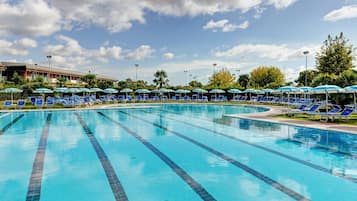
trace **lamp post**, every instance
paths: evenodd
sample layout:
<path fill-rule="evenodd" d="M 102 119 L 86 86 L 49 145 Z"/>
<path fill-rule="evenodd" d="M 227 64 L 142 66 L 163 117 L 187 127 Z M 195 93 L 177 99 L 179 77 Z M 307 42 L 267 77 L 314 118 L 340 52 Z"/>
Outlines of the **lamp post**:
<path fill-rule="evenodd" d="M 188 85 L 187 80 L 187 76 L 188 70 L 184 70 L 185 76 L 185 84 Z"/>
<path fill-rule="evenodd" d="M 51 62 L 52 56 L 51 55 L 47 55 L 46 58 L 48 59 L 49 69 L 51 69 Z M 49 80 L 47 77 L 47 80 L 48 82 L 51 78 L 51 71 L 49 74 Z"/>
<path fill-rule="evenodd" d="M 305 56 L 305 86 L 307 86 L 307 57 L 309 53 L 309 51 L 304 51 L 303 53 Z"/>
<path fill-rule="evenodd" d="M 212 74 L 216 73 L 215 72 L 215 67 L 218 65 L 215 63 L 213 63 L 213 73 Z"/>
<path fill-rule="evenodd" d="M 138 87 L 138 70 L 139 64 L 135 64 L 136 72 L 136 79 L 135 77 L 136 85 L 136 90 Z"/>

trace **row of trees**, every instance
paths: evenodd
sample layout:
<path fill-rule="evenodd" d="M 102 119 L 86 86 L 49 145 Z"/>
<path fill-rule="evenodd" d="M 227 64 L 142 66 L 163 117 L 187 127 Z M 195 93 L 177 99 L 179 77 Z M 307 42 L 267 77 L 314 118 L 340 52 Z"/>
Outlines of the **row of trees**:
<path fill-rule="evenodd" d="M 306 78 L 308 86 L 315 86 L 327 84 L 331 84 L 338 85 L 342 87 L 357 84 L 357 73 L 354 69 L 353 60 L 355 59 L 353 46 L 349 42 L 342 33 L 334 37 L 330 36 L 324 41 L 320 51 L 316 56 L 316 70 L 309 70 L 300 72 L 298 78 L 294 81 L 300 86 L 304 86 Z M 290 85 L 294 83 L 286 83 L 284 75 L 278 67 L 272 66 L 260 66 L 251 71 L 249 74 L 241 74 L 238 78 L 227 69 L 222 69 L 213 73 L 206 86 L 196 80 L 189 81 L 189 86 L 177 86 L 175 87 L 189 88 L 202 87 L 207 89 L 218 88 L 224 89 L 235 88 L 243 89 L 250 88 L 275 88 L 286 85 Z M 134 81 L 130 78 L 118 82 L 118 88 L 150 88 L 148 89 L 167 87 L 169 86 L 169 80 L 167 74 L 164 70 L 158 70 L 154 75 L 153 84 L 149 84 L 143 80 Z M 23 88 L 34 88 L 45 87 L 46 83 L 41 76 L 31 81 L 25 81 L 22 77 L 15 73 L 10 82 Z M 96 79 L 96 75 L 92 74 L 87 74 L 81 79 L 86 83 L 86 87 L 92 88 L 93 87 L 106 88 L 113 87 L 113 83 L 108 81 L 100 81 Z M 59 86 L 65 86 L 67 81 L 63 78 L 59 78 L 58 81 Z"/>

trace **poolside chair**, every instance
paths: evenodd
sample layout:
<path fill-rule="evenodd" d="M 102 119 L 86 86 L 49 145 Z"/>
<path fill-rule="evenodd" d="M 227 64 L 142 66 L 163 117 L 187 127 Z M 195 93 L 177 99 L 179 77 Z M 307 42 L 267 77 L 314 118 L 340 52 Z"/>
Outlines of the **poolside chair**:
<path fill-rule="evenodd" d="M 335 114 L 331 113 L 321 114 L 321 117 L 325 117 L 327 122 L 330 118 L 331 120 L 332 121 L 333 121 L 337 119 L 338 117 L 341 120 L 348 120 L 351 115 L 354 111 L 353 109 L 349 108 L 345 108 L 341 113 Z"/>
<path fill-rule="evenodd" d="M 43 105 L 43 99 L 36 99 L 35 102 L 35 106 L 38 107 L 42 107 Z"/>
<path fill-rule="evenodd" d="M 54 99 L 52 98 L 48 98 L 46 104 L 47 107 L 52 107 L 54 104 Z"/>
<path fill-rule="evenodd" d="M 12 106 L 13 102 L 12 104 L 12 101 L 6 100 L 3 105 L 4 107 L 8 107 Z"/>
<path fill-rule="evenodd" d="M 309 107 L 306 107 L 300 110 L 295 110 L 287 111 L 287 115 L 290 116 L 292 116 L 296 114 L 308 114 L 312 115 L 316 114 L 316 113 L 319 109 L 321 105 L 319 104 L 315 104 Z"/>
<path fill-rule="evenodd" d="M 16 106 L 17 107 L 21 107 L 25 106 L 25 100 L 18 100 Z"/>
<path fill-rule="evenodd" d="M 163 95 L 161 99 L 163 100 L 161 101 L 167 101 L 168 99 L 169 98 L 165 95 L 164 96 Z"/>

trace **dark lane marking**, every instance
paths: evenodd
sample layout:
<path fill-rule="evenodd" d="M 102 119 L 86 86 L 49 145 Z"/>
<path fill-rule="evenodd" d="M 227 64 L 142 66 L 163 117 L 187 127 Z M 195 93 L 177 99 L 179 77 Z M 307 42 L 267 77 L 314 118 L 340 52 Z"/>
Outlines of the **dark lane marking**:
<path fill-rule="evenodd" d="M 158 149 L 156 147 L 133 131 L 119 122 L 102 113 L 103 112 L 98 112 L 98 114 L 111 121 L 122 128 L 128 133 L 130 134 L 138 140 L 157 156 L 164 162 L 180 177 L 203 199 L 201 200 L 208 201 L 216 201 L 216 199 L 200 184 L 185 171 L 167 156 Z"/>
<path fill-rule="evenodd" d="M 275 150 L 259 145 L 250 142 L 245 140 L 240 139 L 230 135 L 201 126 L 190 123 L 185 121 L 172 118 L 165 116 L 165 118 L 191 126 L 197 128 L 211 132 L 215 134 L 240 142 L 259 149 L 263 150 L 282 157 L 293 161 L 317 170 L 327 173 L 331 175 L 340 177 L 347 180 L 357 183 L 357 178 L 352 177 L 344 175 L 340 173 L 334 172 L 333 171 L 319 165 L 291 156 Z M 141 110 L 143 112 L 151 114 L 150 112 Z"/>
<path fill-rule="evenodd" d="M 147 123 L 155 126 L 173 134 L 200 147 L 205 150 L 225 160 L 235 166 L 243 170 L 259 179 L 268 184 L 287 195 L 296 200 L 303 201 L 308 201 L 311 199 L 304 197 L 304 196 L 285 186 L 278 182 L 259 172 L 247 166 L 224 154 L 197 141 L 177 132 L 169 129 L 158 124 L 147 120 L 142 118 L 135 115 L 129 114 L 123 111 L 119 111 L 122 113 Z"/>
<path fill-rule="evenodd" d="M 356 154 L 344 152 L 340 150 L 334 150 L 329 147 L 318 144 L 313 147 L 308 148 L 311 149 L 319 149 L 329 153 L 336 154 L 338 154 L 349 157 L 352 159 L 356 159 L 357 157 L 357 155 Z M 177 115 L 183 115 L 183 113 L 176 112 L 168 110 L 162 109 L 157 109 L 157 111 L 166 112 L 164 113 L 169 113 Z M 287 138 L 280 138 L 285 141 L 297 144 L 302 144 L 304 143 L 300 141 Z M 212 123 L 212 121 L 208 119 L 199 117 L 196 117 L 191 115 L 190 118 L 195 118 L 204 121 Z M 262 120 L 255 120 L 247 119 L 239 117 L 240 118 L 236 117 L 238 119 L 242 119 L 252 121 L 257 121 L 262 122 Z M 272 137 L 277 138 L 276 136 L 268 134 L 264 134 L 264 135 Z M 297 127 L 311 129 L 313 128 L 310 128 L 302 126 L 294 126 Z M 324 129 L 317 129 L 317 130 L 330 132 L 328 130 Z M 227 127 L 236 128 L 231 126 L 222 124 L 223 125 Z M 285 125 L 289 127 L 292 125 L 286 124 L 282 124 L 280 125 Z M 277 124 L 277 123 L 270 122 L 270 123 Z"/>
<path fill-rule="evenodd" d="M 0 130 L 0 136 L 4 134 L 11 126 L 21 119 L 24 115 L 25 114 L 22 114 L 20 115 L 13 120 Z"/>
<path fill-rule="evenodd" d="M 38 201 L 40 200 L 41 188 L 43 172 L 44 161 L 46 152 L 47 141 L 48 137 L 50 123 L 52 115 L 51 113 L 47 115 L 47 117 L 46 122 L 43 128 L 39 144 L 37 150 L 32 169 L 32 171 L 30 179 L 26 198 L 26 201 Z"/>
<path fill-rule="evenodd" d="M 106 175 L 116 201 L 128 201 L 128 199 L 123 187 L 118 178 L 113 167 L 112 166 L 110 161 L 105 153 L 103 149 L 95 137 L 94 134 L 79 115 L 80 114 L 76 113 L 75 114 L 78 120 L 83 128 L 97 155 L 101 163 Z"/>

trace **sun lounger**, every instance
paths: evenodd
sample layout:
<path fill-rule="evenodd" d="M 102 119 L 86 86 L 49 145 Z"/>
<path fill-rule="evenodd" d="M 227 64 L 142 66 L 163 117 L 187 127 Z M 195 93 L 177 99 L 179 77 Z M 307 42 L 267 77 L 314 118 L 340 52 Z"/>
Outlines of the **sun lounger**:
<path fill-rule="evenodd" d="M 4 107 L 8 107 L 12 106 L 12 101 L 7 101 L 9 100 L 5 101 L 3 105 Z"/>
<path fill-rule="evenodd" d="M 43 105 L 43 99 L 36 99 L 35 102 L 35 106 L 38 107 L 42 107 Z"/>
<path fill-rule="evenodd" d="M 25 100 L 18 100 L 18 101 L 16 105 L 17 107 L 21 107 L 25 106 Z"/>
<path fill-rule="evenodd" d="M 338 119 L 342 120 L 345 119 L 343 120 L 348 120 L 350 116 L 354 111 L 354 110 L 350 108 L 346 108 L 340 113 L 335 114 L 331 113 L 321 114 L 321 117 L 325 117 L 327 122 L 330 118 L 332 122 L 333 121 L 338 118 Z"/>

